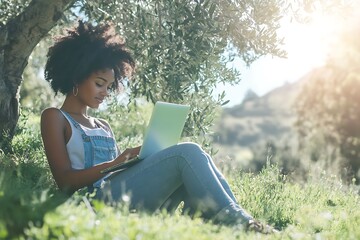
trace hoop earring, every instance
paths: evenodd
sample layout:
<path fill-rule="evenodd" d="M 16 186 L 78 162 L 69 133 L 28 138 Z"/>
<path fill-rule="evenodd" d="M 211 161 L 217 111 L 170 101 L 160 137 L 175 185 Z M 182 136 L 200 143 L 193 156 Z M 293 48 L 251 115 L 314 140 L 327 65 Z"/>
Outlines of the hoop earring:
<path fill-rule="evenodd" d="M 78 91 L 79 91 L 77 86 L 74 86 L 72 90 L 73 95 L 76 97 L 78 95 Z M 75 89 L 76 89 L 76 90 L 75 91 Z"/>

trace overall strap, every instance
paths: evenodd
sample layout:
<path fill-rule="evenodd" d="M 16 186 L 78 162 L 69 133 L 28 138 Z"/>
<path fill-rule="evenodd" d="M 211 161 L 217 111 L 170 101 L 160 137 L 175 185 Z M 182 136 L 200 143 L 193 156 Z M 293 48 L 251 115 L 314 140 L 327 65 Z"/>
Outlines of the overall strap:
<path fill-rule="evenodd" d="M 61 112 L 65 115 L 67 119 L 71 121 L 71 122 L 75 127 L 81 131 L 81 133 L 86 135 L 84 130 L 81 127 L 79 123 L 75 120 L 73 118 L 70 114 L 60 109 Z"/>

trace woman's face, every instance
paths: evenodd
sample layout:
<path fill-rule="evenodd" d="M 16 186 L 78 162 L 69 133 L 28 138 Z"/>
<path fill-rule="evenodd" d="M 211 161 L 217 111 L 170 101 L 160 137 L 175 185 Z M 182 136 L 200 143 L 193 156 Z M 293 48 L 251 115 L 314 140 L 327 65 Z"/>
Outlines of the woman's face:
<path fill-rule="evenodd" d="M 78 93 L 77 98 L 84 104 L 91 108 L 98 108 L 99 106 L 104 100 L 108 95 L 111 87 L 115 80 L 114 71 L 111 69 L 103 69 L 105 70 L 100 70 L 91 74 L 86 80 L 78 85 Z"/>

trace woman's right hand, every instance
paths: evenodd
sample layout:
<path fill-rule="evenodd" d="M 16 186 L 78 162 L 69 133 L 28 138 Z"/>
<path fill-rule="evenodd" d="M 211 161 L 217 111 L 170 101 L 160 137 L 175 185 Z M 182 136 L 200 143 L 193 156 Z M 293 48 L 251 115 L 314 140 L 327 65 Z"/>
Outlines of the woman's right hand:
<path fill-rule="evenodd" d="M 140 151 L 141 146 L 137 146 L 139 147 L 132 148 L 128 148 L 119 155 L 114 161 L 114 162 L 118 163 L 125 162 L 129 160 L 138 156 Z"/>

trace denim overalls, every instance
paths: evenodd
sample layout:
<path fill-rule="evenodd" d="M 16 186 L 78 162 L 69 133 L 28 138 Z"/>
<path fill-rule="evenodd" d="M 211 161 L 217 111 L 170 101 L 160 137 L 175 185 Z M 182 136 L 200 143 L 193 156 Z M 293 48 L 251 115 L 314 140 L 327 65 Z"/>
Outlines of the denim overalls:
<path fill-rule="evenodd" d="M 85 164 L 85 169 L 89 168 L 95 165 L 115 159 L 118 155 L 117 145 L 114 137 L 100 136 L 91 136 L 87 135 L 79 123 L 72 118 L 67 112 L 62 111 L 62 113 L 66 115 L 71 122 L 75 127 L 77 129 L 81 132 L 83 142 L 85 159 L 84 158 Z M 104 181 L 106 176 L 101 179 L 95 182 L 92 186 L 88 186 L 88 191 L 92 192 L 94 188 L 99 188 Z M 95 123 L 100 127 L 96 119 Z M 106 130 L 110 131 L 110 129 L 103 129 Z"/>

